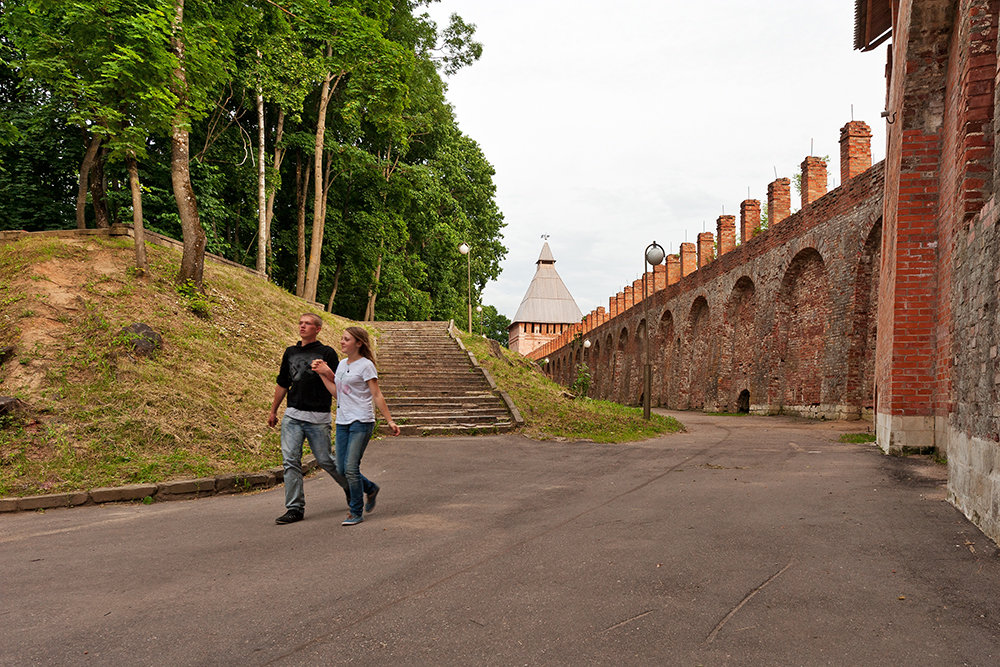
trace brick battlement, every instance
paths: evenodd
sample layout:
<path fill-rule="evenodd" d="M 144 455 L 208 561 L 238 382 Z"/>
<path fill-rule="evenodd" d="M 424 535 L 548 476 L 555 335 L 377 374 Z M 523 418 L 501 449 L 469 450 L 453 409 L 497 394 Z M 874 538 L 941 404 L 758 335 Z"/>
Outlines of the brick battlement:
<path fill-rule="evenodd" d="M 874 290 L 877 280 L 884 170 L 882 162 L 814 200 L 794 214 L 775 220 L 765 231 L 752 235 L 759 223 L 760 202 L 748 199 L 741 204 L 741 235 L 752 234 L 735 245 L 735 216 L 718 218 L 718 257 L 714 256 L 714 234 L 702 232 L 697 243 L 681 243 L 679 256 L 668 256 L 660 278 L 655 270 L 624 289 L 631 297 L 603 320 L 589 317 L 530 355 L 537 360 L 548 358 L 547 372 L 560 382 L 572 382 L 583 339 L 592 341 L 585 360 L 592 369 L 593 395 L 635 405 L 641 400 L 642 333 L 647 309 L 650 321 L 650 362 L 653 367 L 653 406 L 734 410 L 744 403 L 755 412 L 855 417 L 872 410 L 871 378 L 874 361 Z M 779 179 L 769 186 L 769 196 L 787 199 L 788 179 Z M 817 170 L 815 162 L 808 158 L 803 168 Z M 815 160 L 821 167 L 825 189 L 825 163 Z"/>

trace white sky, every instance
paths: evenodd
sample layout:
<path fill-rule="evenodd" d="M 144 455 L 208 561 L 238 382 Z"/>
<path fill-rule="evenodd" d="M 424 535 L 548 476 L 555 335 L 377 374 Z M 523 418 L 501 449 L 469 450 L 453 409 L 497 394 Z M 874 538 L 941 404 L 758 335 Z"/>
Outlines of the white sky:
<path fill-rule="evenodd" d="M 449 79 L 449 96 L 462 130 L 478 142 L 496 170 L 497 201 L 505 217 L 504 242 L 509 249 L 499 280 L 487 286 L 482 300 L 512 318 L 533 276 L 544 233 L 548 235 L 559 273 L 585 315 L 642 274 L 644 249 L 654 239 L 672 253 L 703 230 L 715 233 L 716 218 L 723 213 L 739 216 L 739 204 L 749 195 L 766 203 L 766 187 L 776 176 L 792 178 L 806 155 L 829 156 L 830 188 L 839 185 L 839 129 L 853 117 L 872 126 L 873 162 L 884 158 L 885 45 L 868 54 L 853 50 L 854 3 L 849 0 L 698 0 L 691 2 L 644 0 L 443 0 L 430 9 L 441 26 L 452 11 L 474 24 L 485 51 L 481 59 Z M 800 200 L 792 185 L 793 211 Z"/>

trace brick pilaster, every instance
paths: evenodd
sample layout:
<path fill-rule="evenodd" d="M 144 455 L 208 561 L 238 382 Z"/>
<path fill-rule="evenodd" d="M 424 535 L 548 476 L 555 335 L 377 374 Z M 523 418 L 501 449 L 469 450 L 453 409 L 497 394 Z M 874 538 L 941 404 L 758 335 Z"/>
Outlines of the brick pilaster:
<path fill-rule="evenodd" d="M 697 269 L 697 251 L 694 243 L 687 242 L 680 244 L 680 255 L 681 277 L 686 276 L 693 272 Z"/>
<path fill-rule="evenodd" d="M 747 199 L 741 203 L 740 229 L 741 231 L 741 243 L 744 243 L 753 237 L 754 230 L 760 225 L 761 219 L 761 204 L 759 200 Z"/>
<path fill-rule="evenodd" d="M 862 121 L 851 121 L 841 128 L 840 141 L 840 151 L 841 185 L 871 167 L 872 162 L 870 141 L 872 136 L 870 127 Z"/>
<path fill-rule="evenodd" d="M 735 216 L 727 215 L 718 216 L 717 223 L 718 253 L 720 256 L 734 249 L 736 244 L 735 241 Z"/>
<path fill-rule="evenodd" d="M 670 285 L 677 283 L 680 279 L 682 275 L 681 270 L 681 260 L 679 254 L 672 254 L 667 256 L 665 261 L 667 276 L 667 284 Z"/>
<path fill-rule="evenodd" d="M 699 268 L 705 266 L 714 259 L 714 235 L 710 232 L 703 232 L 698 234 L 697 261 Z"/>
<path fill-rule="evenodd" d="M 769 228 L 787 218 L 790 214 L 790 180 L 787 178 L 779 178 L 772 182 L 768 186 L 768 224 Z"/>
<path fill-rule="evenodd" d="M 809 155 L 801 164 L 801 208 L 821 197 L 827 192 L 827 165 L 823 159 Z"/>
<path fill-rule="evenodd" d="M 653 275 L 653 290 L 656 291 L 664 289 L 667 285 L 667 280 L 666 265 L 662 263 L 661 264 L 654 266 Z"/>

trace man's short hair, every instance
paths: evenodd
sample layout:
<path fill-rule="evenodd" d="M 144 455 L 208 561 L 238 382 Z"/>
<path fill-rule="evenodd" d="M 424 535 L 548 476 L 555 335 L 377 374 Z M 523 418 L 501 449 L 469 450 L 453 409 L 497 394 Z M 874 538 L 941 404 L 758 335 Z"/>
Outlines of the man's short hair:
<path fill-rule="evenodd" d="M 323 322 L 321 317 L 313 313 L 304 313 L 300 316 L 300 320 L 302 317 L 306 317 L 312 320 L 314 325 L 321 329 Z"/>

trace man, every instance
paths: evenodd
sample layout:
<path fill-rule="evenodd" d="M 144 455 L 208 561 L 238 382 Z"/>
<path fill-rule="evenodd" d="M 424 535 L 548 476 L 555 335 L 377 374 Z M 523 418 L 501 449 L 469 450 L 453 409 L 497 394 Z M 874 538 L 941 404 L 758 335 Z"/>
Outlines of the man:
<path fill-rule="evenodd" d="M 287 405 L 281 425 L 281 445 L 283 460 L 286 513 L 275 520 L 279 526 L 303 520 L 305 504 L 301 463 L 303 441 L 307 439 L 318 466 L 327 472 L 342 488 L 347 488 L 347 481 L 337 470 L 331 451 L 331 413 L 332 397 L 320 377 L 310 366 L 314 360 L 321 359 L 332 368 L 336 368 L 339 361 L 338 354 L 331 348 L 317 340 L 322 327 L 322 319 L 315 314 L 307 313 L 300 316 L 298 324 L 300 340 L 296 345 L 287 348 L 283 354 L 268 423 L 273 428 L 277 422 L 277 410 L 287 395 Z"/>

